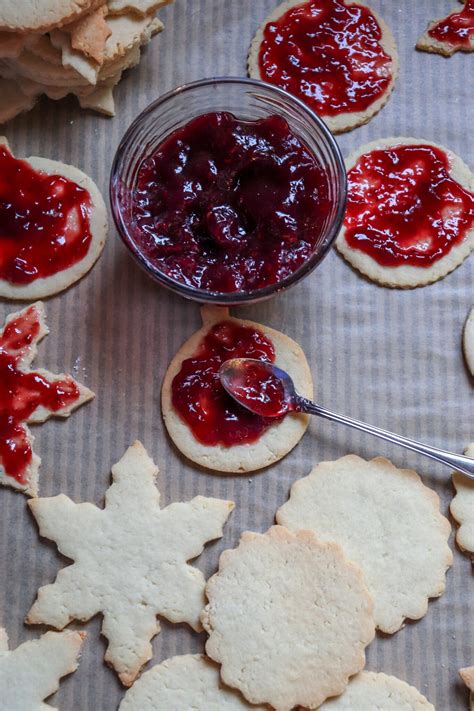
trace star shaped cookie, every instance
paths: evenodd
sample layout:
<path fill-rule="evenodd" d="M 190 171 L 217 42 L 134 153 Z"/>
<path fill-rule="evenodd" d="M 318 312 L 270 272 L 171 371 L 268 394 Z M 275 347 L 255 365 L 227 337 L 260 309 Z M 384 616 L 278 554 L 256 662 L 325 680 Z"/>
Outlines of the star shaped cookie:
<path fill-rule="evenodd" d="M 222 536 L 223 526 L 234 506 L 233 502 L 199 496 L 186 503 L 174 503 L 161 510 L 159 505 L 160 495 L 155 483 L 158 470 L 140 442 L 135 442 L 112 468 L 113 483 L 105 494 L 105 508 L 101 509 L 89 503 L 76 504 L 64 495 L 33 500 L 29 503 L 42 535 L 56 542 L 60 552 L 76 562 L 60 571 L 54 583 L 41 588 L 27 618 L 29 624 L 45 623 L 61 630 L 72 620 L 88 620 L 99 612 L 103 614 L 102 634 L 110 641 L 104 659 L 116 670 L 124 686 L 131 686 L 144 664 L 152 657 L 151 638 L 159 632 L 158 614 L 175 623 L 186 623 L 198 631 L 202 629 L 199 617 L 205 603 L 203 573 L 187 563 L 198 556 L 206 543 Z"/>
<path fill-rule="evenodd" d="M 60 678 L 75 671 L 78 665 L 78 658 L 86 633 L 66 631 L 60 633 L 48 632 L 38 639 L 26 642 L 12 651 L 8 651 L 8 638 L 4 629 L 0 628 L 0 708 L 6 711 L 41 711 L 54 708 L 41 702 L 58 690 Z"/>
<path fill-rule="evenodd" d="M 49 333 L 46 323 L 44 306 L 40 301 L 17 312 L 10 314 L 0 332 L 0 483 L 36 497 L 38 488 L 38 472 L 41 461 L 32 449 L 34 438 L 28 427 L 28 423 L 41 423 L 53 416 L 68 417 L 74 409 L 94 397 L 94 393 L 68 375 L 61 374 L 57 375 L 43 369 L 31 370 L 31 364 L 36 355 L 38 342 Z"/>

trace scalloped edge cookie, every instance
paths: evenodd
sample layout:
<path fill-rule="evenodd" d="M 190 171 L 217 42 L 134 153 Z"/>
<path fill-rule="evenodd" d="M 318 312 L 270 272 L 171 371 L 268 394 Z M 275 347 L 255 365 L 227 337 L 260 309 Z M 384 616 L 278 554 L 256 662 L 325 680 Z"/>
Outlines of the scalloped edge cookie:
<path fill-rule="evenodd" d="M 363 671 L 351 679 L 346 689 L 341 696 L 327 701 L 320 707 L 320 711 L 360 711 L 368 709 L 383 711 L 398 711 L 402 709 L 413 711 L 435 711 L 435 707 L 413 686 L 392 675 L 367 671 Z"/>
<path fill-rule="evenodd" d="M 362 670 L 365 664 L 365 649 L 375 635 L 372 611 L 372 600 L 364 582 L 362 572 L 356 564 L 348 560 L 337 542 L 320 542 L 312 531 L 291 532 L 282 526 L 273 526 L 265 533 L 243 532 L 237 548 L 221 553 L 218 572 L 207 581 L 206 594 L 209 602 L 201 616 L 204 627 L 209 635 L 206 645 L 206 654 L 221 665 L 221 677 L 226 684 L 239 690 L 250 703 L 267 703 L 278 711 L 291 711 L 296 705 L 315 710 L 329 697 L 342 693 L 352 675 Z"/>
<path fill-rule="evenodd" d="M 156 665 L 142 675 L 125 694 L 118 711 L 183 711 L 188 709 L 194 711 L 265 711 L 268 707 L 250 705 L 237 691 L 224 686 L 221 682 L 217 665 L 202 654 L 188 654 L 171 657 Z"/>
<path fill-rule="evenodd" d="M 31 300 L 49 297 L 66 289 L 88 273 L 99 257 L 105 244 L 108 230 L 107 210 L 102 196 L 94 181 L 79 169 L 66 164 L 41 157 L 29 157 L 24 159 L 35 170 L 51 175 L 61 175 L 88 191 L 91 201 L 91 207 L 89 217 L 91 240 L 88 252 L 83 259 L 70 267 L 47 277 L 37 279 L 27 284 L 13 284 L 4 279 L 0 279 L 0 297 L 12 300 Z M 12 154 L 6 138 L 0 136 L 0 145 L 5 145 Z"/>
<path fill-rule="evenodd" d="M 459 472 L 453 472 L 452 479 L 456 493 L 450 504 L 450 511 L 459 526 L 456 533 L 456 542 L 461 550 L 469 554 L 474 558 L 474 481 Z M 470 443 L 465 450 L 465 455 L 474 459 L 474 443 Z"/>
<path fill-rule="evenodd" d="M 446 572 L 454 560 L 448 541 L 452 529 L 448 519 L 441 514 L 439 496 L 424 484 L 415 470 L 399 469 L 387 459 L 379 457 L 367 461 L 353 453 L 336 460 L 322 462 L 313 467 L 309 475 L 296 481 L 291 488 L 289 500 L 277 511 L 276 522 L 292 530 L 312 530 L 321 541 L 333 541 L 340 545 L 346 556 L 362 569 L 369 590 L 374 600 L 374 617 L 377 628 L 388 634 L 393 634 L 403 626 L 405 619 L 419 619 L 427 613 L 429 599 L 441 596 L 445 589 Z"/>
<path fill-rule="evenodd" d="M 449 253 L 427 268 L 410 265 L 404 265 L 396 267 L 389 267 L 378 264 L 373 258 L 361 251 L 350 247 L 345 239 L 345 229 L 343 225 L 335 243 L 336 248 L 350 265 L 370 280 L 386 287 L 406 289 L 424 286 L 438 281 L 457 268 L 469 255 L 474 248 L 474 227 L 468 231 L 466 236 L 462 243 L 453 246 Z M 372 151 L 393 146 L 408 145 L 431 145 L 444 151 L 449 159 L 451 176 L 466 189 L 474 191 L 474 175 L 460 157 L 450 150 L 432 141 L 406 137 L 390 137 L 383 139 L 378 139 L 362 146 L 352 153 L 345 161 L 347 173 L 351 170 L 361 156 Z"/>
<path fill-rule="evenodd" d="M 463 350 L 466 363 L 471 374 L 474 378 L 474 306 L 470 311 L 466 320 L 463 331 Z"/>
<path fill-rule="evenodd" d="M 369 107 L 363 111 L 341 113 L 335 116 L 326 116 L 318 114 L 328 127 L 332 133 L 337 134 L 347 132 L 365 124 L 383 108 L 392 93 L 398 72 L 399 61 L 396 43 L 393 35 L 388 25 L 370 5 L 362 0 L 357 0 L 356 3 L 345 2 L 346 5 L 356 4 L 365 6 L 373 15 L 380 27 L 382 34 L 380 43 L 385 52 L 392 58 L 392 79 L 385 93 L 380 97 Z M 260 26 L 251 44 L 248 56 L 248 72 L 250 77 L 264 81 L 260 73 L 259 62 L 260 47 L 264 37 L 264 30 L 267 24 L 278 19 L 293 7 L 306 4 L 305 0 L 283 0 L 265 19 Z"/>
<path fill-rule="evenodd" d="M 211 446 L 201 444 L 193 435 L 190 429 L 175 410 L 172 404 L 172 381 L 180 370 L 182 362 L 195 354 L 201 342 L 212 326 L 222 321 L 230 321 L 259 330 L 270 339 L 275 349 L 275 364 L 289 372 L 295 383 L 297 391 L 306 398 L 313 398 L 313 386 L 311 374 L 307 360 L 300 346 L 292 339 L 280 332 L 258 323 L 230 316 L 228 308 L 207 305 L 200 308 L 203 324 L 181 347 L 173 358 L 167 370 L 163 381 L 161 398 L 163 418 L 169 434 L 175 445 L 187 458 L 201 466 L 216 472 L 242 474 L 269 466 L 282 458 L 296 446 L 304 434 L 309 423 L 309 416 L 298 413 L 291 413 L 280 422 L 268 428 L 262 435 L 257 442 L 227 447 L 223 445 Z"/>

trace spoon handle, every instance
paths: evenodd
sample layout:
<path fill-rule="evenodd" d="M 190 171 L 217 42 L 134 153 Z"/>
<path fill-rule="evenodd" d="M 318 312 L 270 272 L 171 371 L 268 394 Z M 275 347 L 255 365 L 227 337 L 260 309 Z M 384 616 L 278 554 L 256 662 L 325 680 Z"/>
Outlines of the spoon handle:
<path fill-rule="evenodd" d="M 474 460 L 466 456 L 439 449 L 367 424 L 357 420 L 334 413 L 304 398 L 298 396 L 297 402 L 299 411 L 320 416 L 331 421 L 343 424 L 401 446 L 426 456 L 450 467 L 464 474 L 468 477 L 474 480 Z"/>

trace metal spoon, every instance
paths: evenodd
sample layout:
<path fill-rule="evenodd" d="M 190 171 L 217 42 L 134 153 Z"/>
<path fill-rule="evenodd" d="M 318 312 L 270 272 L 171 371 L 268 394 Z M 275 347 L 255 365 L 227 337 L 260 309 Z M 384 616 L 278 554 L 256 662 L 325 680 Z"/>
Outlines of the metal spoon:
<path fill-rule="evenodd" d="M 299 412 L 317 415 L 326 419 L 349 426 L 424 455 L 460 472 L 474 480 L 474 459 L 427 445 L 330 411 L 299 395 L 290 376 L 285 371 L 270 363 L 253 359 L 238 358 L 225 361 L 219 371 L 220 381 L 225 389 L 237 402 L 253 412 L 268 417 L 280 417 L 290 412 Z M 272 407 L 272 396 L 276 406 Z M 259 390 L 259 380 L 262 386 Z"/>

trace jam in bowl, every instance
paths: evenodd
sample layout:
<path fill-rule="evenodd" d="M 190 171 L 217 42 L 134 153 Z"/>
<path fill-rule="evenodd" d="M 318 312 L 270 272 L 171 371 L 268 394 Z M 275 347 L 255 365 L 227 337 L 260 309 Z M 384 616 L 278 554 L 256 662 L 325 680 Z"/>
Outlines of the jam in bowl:
<path fill-rule="evenodd" d="M 156 281 L 189 298 L 225 304 L 257 301 L 294 284 L 311 271 L 325 256 L 337 234 L 343 217 L 346 195 L 346 177 L 340 152 L 332 136 L 321 120 L 298 100 L 282 90 L 255 80 L 229 78 L 201 81 L 178 88 L 150 105 L 132 124 L 119 146 L 113 166 L 110 185 L 112 210 L 119 234 L 136 259 Z"/>

